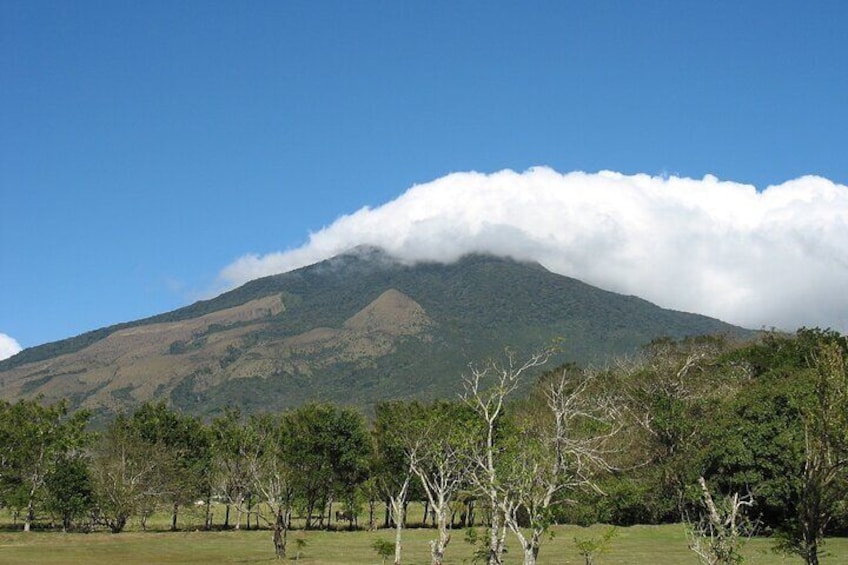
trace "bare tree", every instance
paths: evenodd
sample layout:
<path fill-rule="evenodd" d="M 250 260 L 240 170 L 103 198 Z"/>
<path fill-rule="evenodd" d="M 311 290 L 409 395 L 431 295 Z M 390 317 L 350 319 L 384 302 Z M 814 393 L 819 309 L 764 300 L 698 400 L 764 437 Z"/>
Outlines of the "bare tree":
<path fill-rule="evenodd" d="M 450 527 L 449 516 L 452 502 L 467 476 L 471 450 L 473 420 L 466 406 L 442 402 L 426 407 L 421 420 L 414 428 L 414 440 L 407 454 L 410 462 L 410 467 L 419 479 L 435 518 L 438 530 L 438 538 L 430 542 L 432 565 L 441 565 L 444 559 L 445 551 L 450 540 Z"/>
<path fill-rule="evenodd" d="M 402 556 L 402 532 L 406 518 L 405 514 L 410 483 L 412 476 L 411 469 L 404 475 L 399 489 L 389 494 L 390 509 L 395 528 L 394 558 L 393 565 L 400 565 Z"/>
<path fill-rule="evenodd" d="M 489 527 L 487 561 L 488 565 L 502 565 L 506 530 L 503 511 L 501 481 L 497 465 L 500 447 L 496 445 L 496 427 L 504 412 L 506 399 L 519 386 L 521 376 L 530 370 L 546 363 L 554 353 L 553 347 L 530 355 L 525 361 L 519 361 L 513 351 L 507 349 L 505 361 L 492 360 L 483 366 L 471 365 L 468 373 L 463 376 L 464 391 L 462 398 L 482 422 L 484 437 L 472 456 L 472 471 L 468 477 L 485 499 L 491 512 L 491 519 Z"/>
<path fill-rule="evenodd" d="M 499 485 L 499 503 L 506 525 L 518 539 L 524 553 L 524 565 L 535 565 L 543 535 L 551 523 L 551 510 L 567 492 L 582 488 L 589 488 L 600 492 L 594 480 L 597 471 L 611 471 L 610 457 L 615 452 L 608 446 L 621 428 L 615 403 L 607 396 L 599 393 L 589 394 L 593 378 L 592 372 L 566 368 L 553 375 L 541 388 L 546 410 L 533 406 L 513 416 L 515 432 L 502 467 L 502 475 Z"/>
<path fill-rule="evenodd" d="M 747 516 L 745 510 L 753 505 L 753 498 L 750 492 L 741 498 L 737 492 L 723 499 L 717 505 L 703 477 L 698 478 L 704 511 L 696 522 L 683 515 L 687 526 L 687 535 L 689 539 L 689 549 L 693 551 L 703 565 L 736 565 L 744 561 L 741 551 L 745 543 L 754 533 L 755 525 Z"/>
<path fill-rule="evenodd" d="M 393 545 L 394 565 L 400 565 L 402 554 L 402 532 L 406 519 L 405 515 L 408 499 L 410 484 L 414 475 L 410 460 L 416 456 L 416 451 L 419 441 L 412 424 L 419 416 L 421 408 L 419 404 L 396 401 L 379 403 L 375 408 L 376 416 L 374 430 L 374 436 L 376 455 L 375 472 L 378 488 L 387 500 L 387 523 L 390 516 L 395 528 L 395 541 Z"/>

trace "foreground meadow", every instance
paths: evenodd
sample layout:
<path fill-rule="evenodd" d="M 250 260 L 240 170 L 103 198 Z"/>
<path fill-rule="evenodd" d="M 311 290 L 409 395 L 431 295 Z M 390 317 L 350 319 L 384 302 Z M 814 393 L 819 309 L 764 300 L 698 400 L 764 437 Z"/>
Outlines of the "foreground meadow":
<path fill-rule="evenodd" d="M 64 534 L 56 532 L 0 532 L 0 563 L 19 564 L 115 564 L 266 563 L 279 562 L 274 556 L 270 532 L 264 530 L 234 531 L 127 532 L 115 535 L 103 532 L 84 534 Z M 620 527 L 604 553 L 595 557 L 596 565 L 650 564 L 661 565 L 697 564 L 697 559 L 687 548 L 682 526 L 678 525 Z M 393 531 L 379 530 L 375 532 L 358 531 L 352 532 L 294 531 L 289 534 L 289 555 L 286 561 L 315 565 L 363 564 L 367 565 L 381 564 L 381 559 L 371 547 L 376 539 L 393 540 Z M 553 537 L 543 544 L 539 558 L 539 565 L 585 564 L 585 560 L 575 547 L 574 539 L 602 535 L 605 527 L 554 526 Z M 403 532 L 404 562 L 410 564 L 429 564 L 428 540 L 436 534 L 433 529 L 413 528 Z M 750 541 L 746 547 L 746 563 L 751 565 L 800 564 L 801 559 L 784 557 L 771 552 L 771 540 L 759 538 Z M 472 563 L 473 547 L 463 541 L 464 531 L 456 530 L 448 548 L 446 563 Z M 829 554 L 822 561 L 822 565 L 848 563 L 848 538 L 828 539 L 825 549 Z M 513 551 L 506 555 L 506 564 L 521 564 L 521 552 Z M 510 547 L 515 547 L 515 542 L 509 539 Z"/>

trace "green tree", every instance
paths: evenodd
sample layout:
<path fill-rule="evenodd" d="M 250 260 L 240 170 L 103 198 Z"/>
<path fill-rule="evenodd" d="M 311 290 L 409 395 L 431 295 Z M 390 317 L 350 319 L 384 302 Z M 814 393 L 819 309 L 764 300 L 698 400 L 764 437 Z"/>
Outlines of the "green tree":
<path fill-rule="evenodd" d="M 383 564 L 385 564 L 387 558 L 391 557 L 395 552 L 395 546 L 393 543 L 383 539 L 377 539 L 372 543 L 372 547 L 381 559 Z"/>
<path fill-rule="evenodd" d="M 59 459 L 55 467 L 46 479 L 47 496 L 45 506 L 48 511 L 58 514 L 61 519 L 63 531 L 68 531 L 72 526 L 74 521 L 90 512 L 93 508 L 95 503 L 94 494 L 88 459 L 80 454 L 70 455 L 66 454 Z"/>
<path fill-rule="evenodd" d="M 803 430 L 800 417 L 800 403 L 806 387 L 805 379 L 801 373 L 782 374 L 778 371 L 756 377 L 725 403 L 713 426 L 708 429 L 709 439 L 705 467 L 706 478 L 722 492 L 745 492 L 750 488 L 756 496 L 758 516 L 766 530 L 779 529 L 794 517 L 798 491 L 798 476 L 803 464 Z"/>
<path fill-rule="evenodd" d="M 219 492 L 223 493 L 226 501 L 225 527 L 229 527 L 231 508 L 235 509 L 237 513 L 235 529 L 240 529 L 245 498 L 249 490 L 250 477 L 247 469 L 248 458 L 255 440 L 251 432 L 251 427 L 246 425 L 238 409 L 227 409 L 223 415 L 213 420 L 210 425 L 213 474 L 213 482 Z"/>
<path fill-rule="evenodd" d="M 159 482 L 162 486 L 161 498 L 171 506 L 171 529 L 176 530 L 179 507 L 191 504 L 197 500 L 204 500 L 208 503 L 211 496 L 212 464 L 211 437 L 204 425 L 196 417 L 181 414 L 167 407 L 164 402 L 154 404 L 146 402 L 133 413 L 130 423 L 136 429 L 141 440 L 153 446 L 158 446 L 157 451 L 162 454 L 162 460 L 156 471 L 160 475 Z"/>
<path fill-rule="evenodd" d="M 801 473 L 796 514 L 782 526 L 783 541 L 782 548 L 803 558 L 808 565 L 819 565 L 819 549 L 828 526 L 837 511 L 837 505 L 848 499 L 848 365 L 846 361 L 845 348 L 834 342 L 825 342 L 818 347 L 811 362 L 814 370 L 812 395 L 801 407 L 804 443 L 803 456 L 803 469 Z"/>
<path fill-rule="evenodd" d="M 781 550 L 800 555 L 808 564 L 817 564 L 820 543 L 833 519 L 837 516 L 839 504 L 848 497 L 848 380 L 844 362 L 848 354 L 848 339 L 831 330 L 801 329 L 794 336 L 770 334 L 758 342 L 735 353 L 735 358 L 753 367 L 752 378 L 728 403 L 721 425 L 715 427 L 708 458 L 708 472 L 724 491 L 744 491 L 749 485 L 753 489 L 764 526 L 777 531 Z"/>
<path fill-rule="evenodd" d="M 604 552 L 608 547 L 611 540 L 617 535 L 618 531 L 615 526 L 611 526 L 598 536 L 590 537 L 573 537 L 575 547 L 583 558 L 585 565 L 594 565 L 595 556 Z"/>
<path fill-rule="evenodd" d="M 329 441 L 327 455 L 330 459 L 330 466 L 333 479 L 333 492 L 330 500 L 337 500 L 344 505 L 351 520 L 359 508 L 358 497 L 359 488 L 366 480 L 368 475 L 371 440 L 365 420 L 361 413 L 351 408 L 339 408 L 329 424 Z M 328 507 L 328 514 L 332 510 Z"/>
<path fill-rule="evenodd" d="M 370 441 L 363 417 L 356 410 L 324 404 L 309 404 L 285 414 L 287 428 L 291 435 L 287 457 L 294 469 L 293 479 L 296 492 L 304 504 L 307 516 L 307 527 L 312 527 L 316 509 L 319 516 L 319 524 L 324 524 L 325 511 L 328 517 L 326 523 L 329 528 L 333 502 L 340 501 L 351 507 L 355 506 L 356 489 L 367 477 Z"/>
<path fill-rule="evenodd" d="M 261 497 L 262 504 L 256 505 L 256 513 L 259 518 L 272 528 L 272 538 L 277 558 L 282 559 L 286 557 L 287 534 L 289 529 L 294 495 L 294 484 L 297 471 L 293 461 L 289 456 L 293 442 L 292 435 L 288 420 L 284 415 L 252 415 L 248 424 L 248 435 L 252 440 L 252 448 L 247 454 L 246 466 L 249 490 Z"/>
<path fill-rule="evenodd" d="M 149 442 L 142 437 L 139 430 L 126 415 L 120 415 L 107 426 L 94 447 L 92 455 L 91 472 L 97 509 L 97 521 L 106 526 L 114 533 L 122 532 L 131 516 L 141 514 L 143 518 L 151 512 L 166 487 L 163 480 L 169 467 L 169 455 L 162 444 Z"/>
<path fill-rule="evenodd" d="M 85 445 L 89 437 L 85 429 L 91 414 L 83 409 L 69 416 L 67 410 L 67 402 L 63 401 L 49 406 L 41 405 L 41 398 L 31 400 L 21 400 L 14 404 L 0 402 L 0 499 L 5 505 L 24 511 L 24 531 L 29 531 L 36 516 L 36 506 L 44 498 L 46 481 L 62 458 L 74 453 Z"/>
<path fill-rule="evenodd" d="M 679 520 L 681 508 L 698 504 L 698 495 L 690 489 L 702 472 L 703 460 L 711 426 L 724 400 L 751 375 L 747 363 L 725 362 L 723 357 L 730 347 L 722 338 L 706 336 L 677 341 L 667 338 L 655 339 L 635 358 L 618 364 L 613 371 L 615 382 L 610 385 L 622 391 L 622 409 L 629 422 L 630 451 L 634 456 L 629 464 L 635 470 L 627 476 L 639 490 L 646 490 L 652 493 L 646 508 L 630 509 L 631 513 L 646 515 L 651 522 L 671 522 Z"/>

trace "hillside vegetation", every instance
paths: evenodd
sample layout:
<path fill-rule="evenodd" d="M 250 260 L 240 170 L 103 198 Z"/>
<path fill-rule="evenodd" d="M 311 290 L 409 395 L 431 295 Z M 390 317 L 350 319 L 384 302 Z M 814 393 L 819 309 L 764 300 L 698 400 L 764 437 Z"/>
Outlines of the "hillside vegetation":
<path fill-rule="evenodd" d="M 458 392 L 456 377 L 473 361 L 499 354 L 505 343 L 522 352 L 555 339 L 562 339 L 558 362 L 601 363 L 614 356 L 633 352 L 655 338 L 710 334 L 747 335 L 745 330 L 702 316 L 663 309 L 639 298 L 607 292 L 545 270 L 542 266 L 489 256 L 468 256 L 453 264 L 429 263 L 403 265 L 377 249 L 363 249 L 288 273 L 258 279 L 218 297 L 151 318 L 102 329 L 67 340 L 28 349 L 0 364 L 0 397 L 12 400 L 40 394 L 49 400 L 69 399 L 71 407 L 85 407 L 105 415 L 154 399 L 166 399 L 173 405 L 196 414 L 213 414 L 232 404 L 249 411 L 293 407 L 308 401 L 330 401 L 366 407 L 382 399 L 448 397 Z"/>

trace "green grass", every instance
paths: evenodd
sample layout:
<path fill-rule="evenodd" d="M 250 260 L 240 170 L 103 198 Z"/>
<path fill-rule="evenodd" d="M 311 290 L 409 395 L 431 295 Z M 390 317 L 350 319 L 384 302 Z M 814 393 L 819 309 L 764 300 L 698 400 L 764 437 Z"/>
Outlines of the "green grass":
<path fill-rule="evenodd" d="M 103 532 L 64 534 L 56 532 L 31 532 L 7 531 L 0 533 L 0 563 L 19 564 L 114 564 L 269 563 L 280 562 L 275 560 L 270 531 L 186 531 L 176 532 L 147 532 L 131 531 L 115 535 Z M 695 557 L 687 548 L 682 525 L 620 527 L 605 552 L 596 558 L 596 565 L 648 564 L 653 565 L 697 564 Z M 378 538 L 393 541 L 393 530 L 379 530 L 375 532 L 358 532 L 293 531 L 289 533 L 289 562 L 294 563 L 297 545 L 293 540 L 300 538 L 306 541 L 298 562 L 306 565 L 379 564 L 380 560 L 371 545 Z M 540 565 L 583 564 L 582 560 L 574 546 L 573 537 L 599 536 L 604 530 L 603 526 L 584 528 L 573 526 L 555 526 L 553 539 L 545 539 L 539 557 Z M 429 564 L 428 540 L 435 536 L 435 530 L 416 528 L 404 530 L 404 564 Z M 800 564 L 800 559 L 784 558 L 771 552 L 771 539 L 752 539 L 746 547 L 747 565 Z M 448 548 L 445 563 L 470 563 L 473 548 L 463 541 L 464 532 L 456 530 Z M 848 538 L 829 539 L 825 549 L 833 554 L 822 559 L 822 565 L 844 563 L 848 557 Z M 521 556 L 514 538 L 508 538 L 507 564 L 521 564 Z"/>

